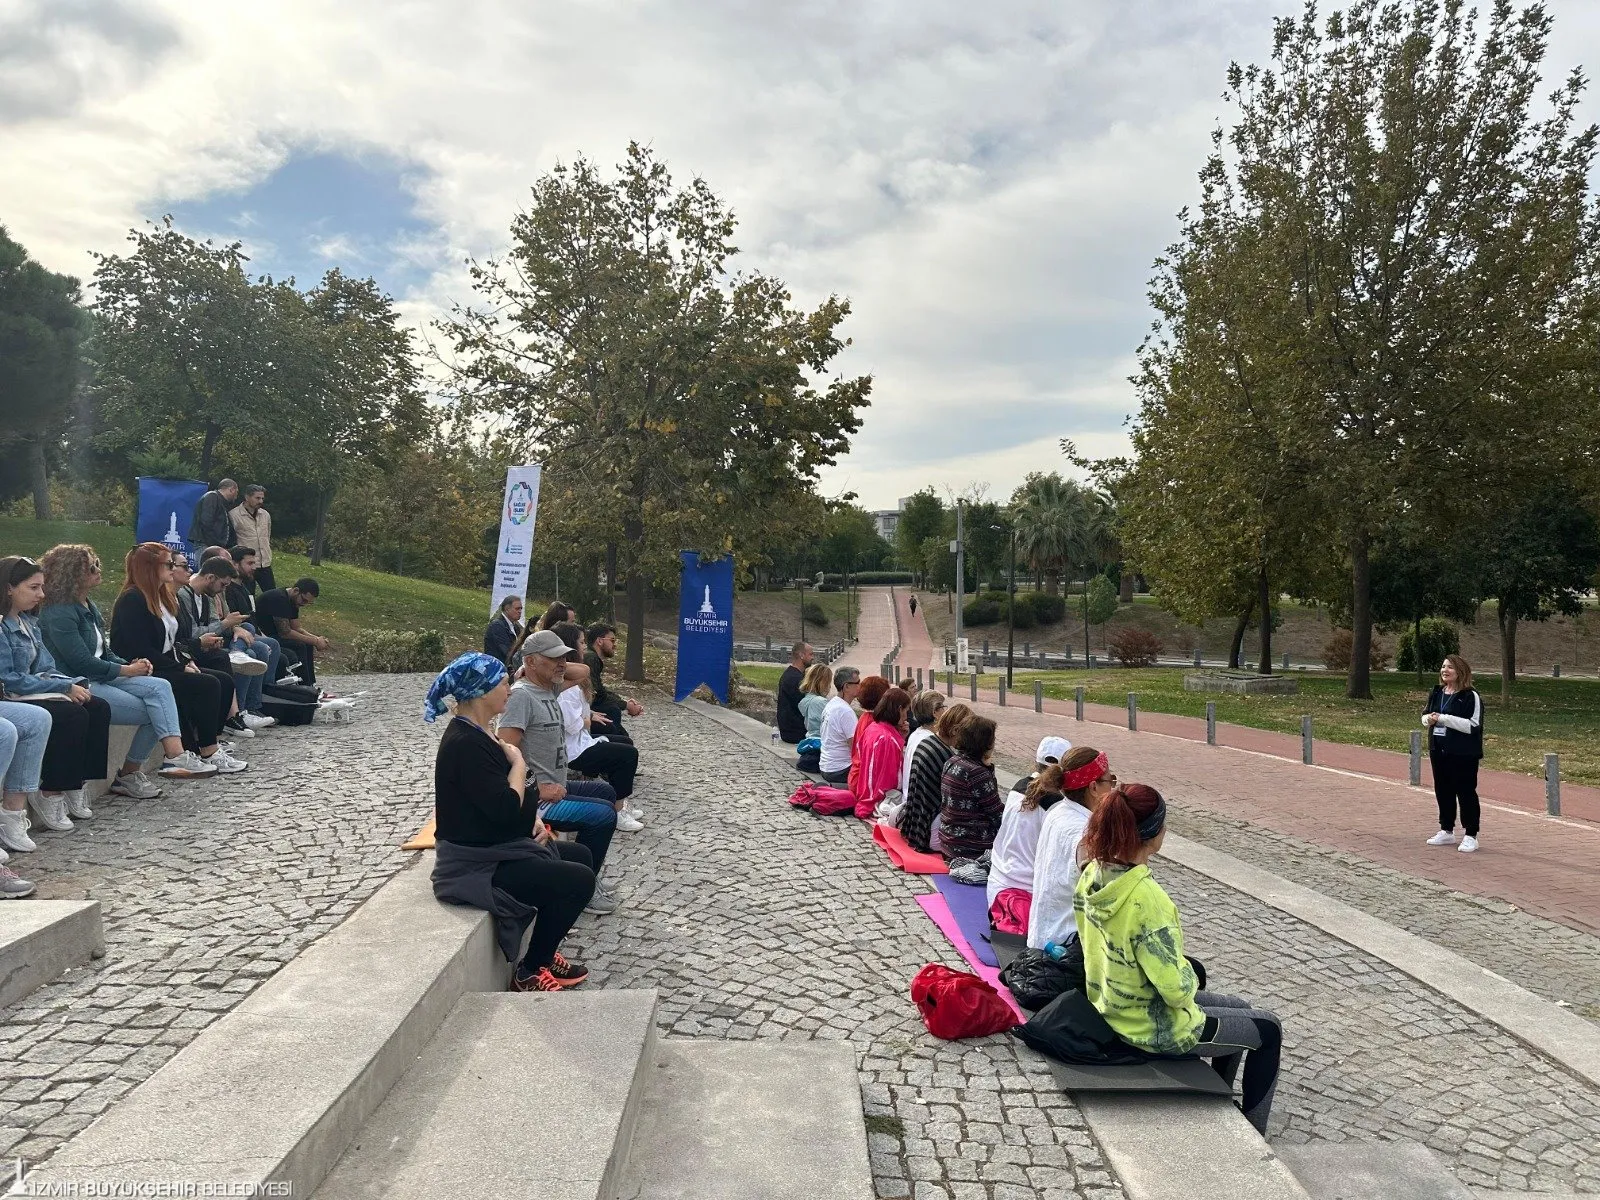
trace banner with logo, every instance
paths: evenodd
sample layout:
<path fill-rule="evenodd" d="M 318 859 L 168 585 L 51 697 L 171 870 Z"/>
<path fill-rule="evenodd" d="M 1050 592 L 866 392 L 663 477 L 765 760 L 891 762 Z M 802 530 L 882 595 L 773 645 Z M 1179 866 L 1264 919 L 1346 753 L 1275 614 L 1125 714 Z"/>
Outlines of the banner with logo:
<path fill-rule="evenodd" d="M 675 691 L 675 700 L 681 701 L 704 682 L 722 703 L 727 703 L 733 648 L 733 627 L 734 565 L 732 555 L 705 561 L 695 551 L 681 551 L 682 569 Z"/>
<path fill-rule="evenodd" d="M 526 597 L 541 473 L 541 463 L 508 468 L 495 566 L 492 577 L 491 618 L 497 613 L 501 602 L 508 596 Z"/>
<path fill-rule="evenodd" d="M 191 547 L 187 535 L 191 528 L 196 507 L 208 486 L 202 481 L 139 477 L 135 532 L 135 543 L 158 542 L 187 556 L 192 569 L 198 566 L 198 554 L 204 547 Z"/>

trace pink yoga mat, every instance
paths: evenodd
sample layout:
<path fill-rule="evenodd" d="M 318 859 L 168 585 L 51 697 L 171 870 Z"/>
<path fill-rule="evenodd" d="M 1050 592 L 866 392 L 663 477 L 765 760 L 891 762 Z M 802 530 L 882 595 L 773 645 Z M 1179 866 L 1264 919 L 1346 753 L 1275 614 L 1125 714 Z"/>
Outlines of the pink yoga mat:
<path fill-rule="evenodd" d="M 950 911 L 947 901 L 942 895 L 934 893 L 917 897 L 917 902 L 951 942 L 965 961 L 972 967 L 974 973 L 992 985 L 1015 1013 L 1019 1021 L 1028 1021 L 1028 1016 L 1014 1000 L 1009 991 L 1000 981 L 998 969 L 980 962 Z"/>
<path fill-rule="evenodd" d="M 872 829 L 873 840 L 884 850 L 895 866 L 909 873 L 922 874 L 947 874 L 948 868 L 942 856 L 935 853 L 923 853 L 911 848 L 900 831 L 893 827 L 875 823 Z"/>

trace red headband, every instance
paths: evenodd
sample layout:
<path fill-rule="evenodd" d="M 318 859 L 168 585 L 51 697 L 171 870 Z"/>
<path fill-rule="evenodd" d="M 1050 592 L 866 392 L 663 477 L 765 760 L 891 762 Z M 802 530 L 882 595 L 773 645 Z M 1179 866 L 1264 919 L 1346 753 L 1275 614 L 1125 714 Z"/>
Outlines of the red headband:
<path fill-rule="evenodd" d="M 1063 777 L 1063 791 L 1070 792 L 1084 788 L 1098 780 L 1108 770 L 1108 759 L 1105 752 L 1099 752 L 1092 761 L 1065 773 Z"/>

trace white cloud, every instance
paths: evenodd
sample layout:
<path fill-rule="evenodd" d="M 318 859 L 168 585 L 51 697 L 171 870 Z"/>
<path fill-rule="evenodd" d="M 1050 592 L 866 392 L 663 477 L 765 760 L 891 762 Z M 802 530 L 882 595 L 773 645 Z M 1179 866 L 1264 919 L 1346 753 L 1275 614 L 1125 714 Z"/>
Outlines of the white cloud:
<path fill-rule="evenodd" d="M 609 165 L 632 138 L 651 143 L 682 178 L 700 173 L 739 210 L 747 259 L 788 279 L 802 304 L 845 293 L 854 303 L 844 368 L 876 375 L 873 403 L 853 453 L 825 482 L 882 508 L 921 485 L 987 480 L 1003 496 L 1028 469 L 1059 469 L 1058 438 L 1072 435 L 1087 452 L 1115 452 L 1130 403 L 1129 359 L 1149 319 L 1142 298 L 1152 259 L 1175 234 L 1174 212 L 1191 198 L 1229 60 L 1263 57 L 1275 13 L 1299 8 L 1286 0 L 1025 0 L 1001 7 L 954 0 L 828 0 L 784 7 L 741 0 L 597 0 L 577 6 L 489 0 L 403 5 L 364 0 L 198 5 L 179 0 L 36 0 L 8 25 L 24 52 L 0 55 L 0 100 L 26 93 L 29 104 L 0 110 L 0 222 L 52 268 L 88 274 L 87 250 L 118 250 L 124 230 L 176 201 L 245 188 L 280 164 L 288 146 L 379 148 L 420 166 L 418 209 L 439 234 L 390 251 L 437 267 L 428 282 L 400 299 L 416 321 L 467 295 L 460 259 L 500 250 L 510 215 L 540 172 L 581 152 Z M 1553 65 L 1565 70 L 1600 44 L 1600 18 L 1581 0 L 1557 2 Z"/>

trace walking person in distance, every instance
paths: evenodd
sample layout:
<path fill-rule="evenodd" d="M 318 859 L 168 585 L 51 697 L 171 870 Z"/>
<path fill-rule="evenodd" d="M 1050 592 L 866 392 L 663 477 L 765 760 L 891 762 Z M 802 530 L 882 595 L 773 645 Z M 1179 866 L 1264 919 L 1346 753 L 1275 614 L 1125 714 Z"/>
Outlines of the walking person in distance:
<path fill-rule="evenodd" d="M 1432 846 L 1456 845 L 1455 828 L 1458 810 L 1464 835 L 1459 842 L 1460 852 L 1477 852 L 1480 815 L 1477 778 L 1483 751 L 1483 699 L 1473 687 L 1471 667 L 1461 655 L 1446 655 L 1440 669 L 1440 680 L 1430 693 L 1421 721 L 1429 732 L 1429 757 L 1439 815 L 1440 831 L 1427 841 Z"/>

